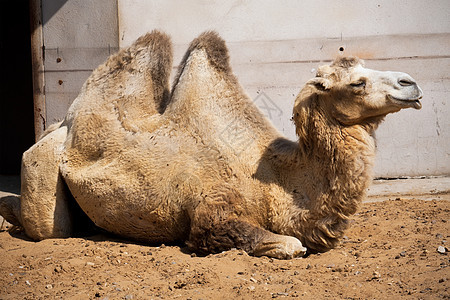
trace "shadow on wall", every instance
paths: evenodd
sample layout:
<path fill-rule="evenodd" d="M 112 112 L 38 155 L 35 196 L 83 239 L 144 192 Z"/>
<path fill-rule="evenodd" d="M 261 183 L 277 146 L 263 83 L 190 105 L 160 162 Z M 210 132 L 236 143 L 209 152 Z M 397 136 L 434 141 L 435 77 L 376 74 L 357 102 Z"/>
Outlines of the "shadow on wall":
<path fill-rule="evenodd" d="M 42 6 L 46 8 L 44 10 L 43 8 L 42 16 L 42 20 L 44 26 L 57 12 L 58 12 L 60 8 L 64 6 L 69 0 L 42 0 Z"/>

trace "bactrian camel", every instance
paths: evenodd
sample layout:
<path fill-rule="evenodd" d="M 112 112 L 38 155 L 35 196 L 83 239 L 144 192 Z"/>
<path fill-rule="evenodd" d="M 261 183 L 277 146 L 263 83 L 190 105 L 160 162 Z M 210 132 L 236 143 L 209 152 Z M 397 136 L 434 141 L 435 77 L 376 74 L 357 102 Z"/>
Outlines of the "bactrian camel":
<path fill-rule="evenodd" d="M 316 77 L 308 81 L 295 99 L 293 115 L 298 141 L 291 141 L 282 136 L 260 112 L 239 84 L 230 67 L 228 52 L 224 42 L 215 32 L 206 32 L 192 42 L 181 63 L 171 91 L 168 84 L 172 64 L 172 47 L 168 35 L 155 31 L 140 38 L 131 46 L 113 55 L 89 77 L 62 122 L 49 129 L 42 138 L 23 155 L 21 196 L 2 198 L 0 212 L 7 220 L 24 228 L 27 235 L 35 240 L 70 237 L 80 224 L 90 219 L 98 227 L 117 235 L 151 244 L 183 242 L 197 253 L 215 253 L 233 248 L 243 249 L 252 255 L 286 259 L 301 256 L 308 252 L 326 251 L 336 246 L 348 226 L 350 216 L 356 212 L 371 181 L 371 172 L 375 155 L 374 131 L 386 115 L 407 108 L 421 109 L 422 90 L 408 74 L 397 72 L 384 72 L 366 69 L 360 59 L 340 57 L 331 64 L 319 68 Z"/>

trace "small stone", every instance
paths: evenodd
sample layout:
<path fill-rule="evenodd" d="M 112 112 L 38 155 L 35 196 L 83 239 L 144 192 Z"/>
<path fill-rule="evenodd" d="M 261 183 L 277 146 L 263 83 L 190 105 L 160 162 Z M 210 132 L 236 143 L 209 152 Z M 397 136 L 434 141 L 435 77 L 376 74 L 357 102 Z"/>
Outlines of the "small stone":
<path fill-rule="evenodd" d="M 131 294 L 129 294 L 124 297 L 125 300 L 129 300 L 133 299 L 133 295 Z"/>
<path fill-rule="evenodd" d="M 251 291 L 254 291 L 255 290 L 255 286 L 250 286 L 247 288 Z"/>
<path fill-rule="evenodd" d="M 381 276 L 377 271 L 376 271 L 373 272 L 371 277 L 366 280 L 368 281 L 376 280 L 382 277 Z"/>
<path fill-rule="evenodd" d="M 272 298 L 277 298 L 279 296 L 287 296 L 285 297 L 289 296 L 289 293 L 281 292 L 276 292 L 278 293 L 273 293 L 271 294 Z"/>
<path fill-rule="evenodd" d="M 441 246 L 439 246 L 437 250 L 438 252 L 442 254 L 446 254 L 447 250 L 445 247 Z"/>
<path fill-rule="evenodd" d="M 436 238 L 441 239 L 443 238 L 443 235 L 439 233 L 437 233 L 436 236 Z"/>
<path fill-rule="evenodd" d="M 94 266 L 95 264 L 91 262 L 86 262 L 86 266 Z"/>
<path fill-rule="evenodd" d="M 62 272 L 63 270 L 62 266 L 58 265 L 54 268 L 54 270 L 57 274 L 58 273 Z"/>
<path fill-rule="evenodd" d="M 402 251 L 400 254 L 401 257 L 405 257 L 406 255 L 406 251 Z"/>
<path fill-rule="evenodd" d="M 30 286 L 31 286 L 31 283 L 27 280 L 26 279 L 25 283 Z"/>
<path fill-rule="evenodd" d="M 252 277 L 249 279 L 249 280 L 254 283 L 257 283 L 257 280 Z"/>
<path fill-rule="evenodd" d="M 46 289 L 51 289 L 54 287 L 50 284 L 48 284 L 44 287 L 46 287 Z"/>
<path fill-rule="evenodd" d="M 446 281 L 448 279 L 444 278 L 441 278 L 443 279 L 439 279 L 439 283 L 442 283 Z"/>

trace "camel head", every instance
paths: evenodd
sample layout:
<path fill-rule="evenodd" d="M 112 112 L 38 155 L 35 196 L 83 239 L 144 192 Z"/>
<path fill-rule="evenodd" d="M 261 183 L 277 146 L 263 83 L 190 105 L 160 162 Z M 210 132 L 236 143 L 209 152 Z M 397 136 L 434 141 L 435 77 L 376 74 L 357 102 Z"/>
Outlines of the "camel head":
<path fill-rule="evenodd" d="M 411 76 L 405 73 L 373 70 L 365 68 L 362 59 L 344 57 L 336 59 L 332 64 L 319 67 L 316 77 L 308 81 L 296 100 L 294 110 L 294 120 L 298 126 L 296 119 L 306 112 L 301 110 L 310 105 L 318 107 L 326 118 L 339 124 L 346 125 L 364 124 L 371 120 L 378 120 L 390 113 L 396 112 L 404 108 L 411 108 L 420 109 L 422 105 L 419 101 L 422 97 L 422 91 Z"/>

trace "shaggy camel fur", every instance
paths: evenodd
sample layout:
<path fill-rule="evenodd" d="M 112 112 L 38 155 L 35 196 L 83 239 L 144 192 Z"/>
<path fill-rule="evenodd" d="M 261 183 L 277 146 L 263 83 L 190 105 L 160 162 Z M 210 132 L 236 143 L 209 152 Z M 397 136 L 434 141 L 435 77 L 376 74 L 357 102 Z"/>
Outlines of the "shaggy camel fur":
<path fill-rule="evenodd" d="M 170 39 L 162 33 L 153 32 L 138 39 L 136 43 L 112 56 L 90 76 L 62 123 L 57 125 L 23 155 L 21 197 L 4 198 L 0 204 L 0 213 L 14 223 L 23 226 L 27 234 L 35 240 L 70 236 L 86 214 L 98 227 L 121 236 L 151 243 L 185 242 L 194 251 L 207 253 L 239 248 L 257 256 L 264 255 L 283 259 L 304 255 L 306 251 L 326 251 L 334 247 L 348 225 L 349 216 L 355 213 L 371 180 L 371 173 L 375 152 L 374 131 L 385 115 L 409 107 L 420 108 L 421 90 L 410 76 L 404 73 L 380 72 L 364 68 L 357 58 L 339 58 L 329 66 L 320 67 L 316 77 L 308 81 L 295 100 L 293 115 L 299 142 L 289 141 L 279 134 L 258 110 L 242 89 L 231 70 L 225 42 L 214 32 L 206 32 L 192 42 L 181 64 L 170 94 L 168 81 L 172 60 Z"/>

